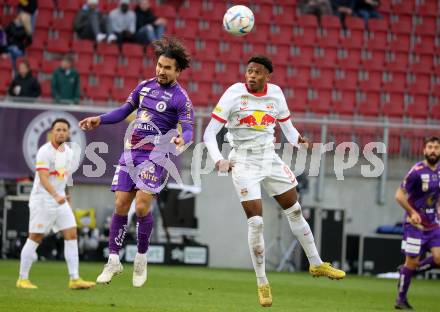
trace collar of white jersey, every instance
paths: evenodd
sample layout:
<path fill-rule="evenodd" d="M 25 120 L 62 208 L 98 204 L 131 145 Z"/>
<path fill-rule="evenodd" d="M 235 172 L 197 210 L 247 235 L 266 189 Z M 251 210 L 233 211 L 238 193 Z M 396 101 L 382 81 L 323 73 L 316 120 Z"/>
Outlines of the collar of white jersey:
<path fill-rule="evenodd" d="M 248 87 L 246 83 L 245 84 L 245 85 L 247 92 L 257 97 L 261 97 L 267 95 L 268 88 L 268 84 L 266 82 L 263 92 L 252 92 Z"/>

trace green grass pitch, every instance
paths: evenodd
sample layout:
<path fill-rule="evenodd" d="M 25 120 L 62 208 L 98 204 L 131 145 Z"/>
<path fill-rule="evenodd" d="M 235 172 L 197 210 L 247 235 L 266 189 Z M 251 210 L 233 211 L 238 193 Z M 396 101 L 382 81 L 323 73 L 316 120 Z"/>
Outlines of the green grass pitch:
<path fill-rule="evenodd" d="M 273 307 L 263 308 L 258 305 L 255 280 L 253 271 L 200 268 L 189 267 L 149 266 L 148 282 L 141 288 L 133 288 L 131 284 L 132 265 L 125 264 L 123 275 L 115 277 L 110 285 L 99 285 L 92 290 L 74 291 L 67 288 L 67 269 L 64 262 L 36 262 L 31 272 L 31 280 L 39 286 L 39 290 L 24 290 L 15 288 L 15 284 L 19 265 L 18 261 L 0 260 L 0 311 L 40 312 L 61 311 L 83 312 L 114 311 L 146 312 L 153 311 L 163 312 L 174 311 L 178 312 L 239 311 L 260 311 L 264 309 L 272 311 L 322 311 L 326 312 L 337 311 L 394 311 L 393 306 L 396 290 L 396 280 L 384 280 L 373 278 L 350 276 L 341 281 L 333 281 L 323 278 L 313 278 L 305 273 L 268 273 L 273 293 Z M 440 311 L 439 281 L 427 280 L 414 280 L 410 292 L 410 301 L 417 311 Z M 83 278 L 94 280 L 102 268 L 102 263 L 80 263 L 80 270 Z"/>

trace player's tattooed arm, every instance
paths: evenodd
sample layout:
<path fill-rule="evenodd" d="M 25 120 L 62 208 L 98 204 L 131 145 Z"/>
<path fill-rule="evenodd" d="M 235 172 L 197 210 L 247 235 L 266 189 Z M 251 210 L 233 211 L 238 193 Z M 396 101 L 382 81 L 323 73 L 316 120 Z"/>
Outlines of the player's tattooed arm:
<path fill-rule="evenodd" d="M 416 226 L 421 226 L 421 218 L 417 211 L 411 206 L 407 199 L 407 195 L 403 189 L 399 187 L 396 192 L 395 197 L 396 200 L 401 207 L 408 213 L 408 217 L 407 221 Z"/>
<path fill-rule="evenodd" d="M 49 172 L 46 170 L 39 170 L 38 173 L 40 180 L 41 183 L 44 188 L 55 200 L 60 205 L 65 203 L 67 198 L 57 193 L 55 189 L 49 181 Z"/>

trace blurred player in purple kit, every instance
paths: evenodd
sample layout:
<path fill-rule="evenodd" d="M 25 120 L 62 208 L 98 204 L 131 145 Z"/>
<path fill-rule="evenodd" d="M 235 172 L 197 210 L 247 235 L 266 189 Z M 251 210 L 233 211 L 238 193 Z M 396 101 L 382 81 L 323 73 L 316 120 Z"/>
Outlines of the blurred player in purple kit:
<path fill-rule="evenodd" d="M 425 140 L 424 151 L 425 160 L 417 163 L 412 167 L 399 188 L 396 193 L 396 200 L 405 211 L 404 233 L 402 243 L 402 251 L 405 255 L 405 262 L 403 266 L 400 270 L 400 275 L 398 285 L 398 296 L 396 300 L 395 309 L 411 310 L 412 308 L 407 299 L 407 294 L 413 274 L 418 270 L 428 270 L 432 268 L 440 266 L 440 229 L 437 208 L 440 195 L 440 167 L 438 163 L 440 159 L 440 137 L 430 137 Z M 432 255 L 420 261 L 427 251 L 431 251 Z"/>
<path fill-rule="evenodd" d="M 133 127 L 128 129 L 129 133 L 124 142 L 124 151 L 117 166 L 111 189 L 115 192 L 115 204 L 116 208 L 112 218 L 109 241 L 109 259 L 102 272 L 97 279 L 97 283 L 109 283 L 114 275 L 121 273 L 123 269 L 118 254 L 122 246 L 127 230 L 127 216 L 131 203 L 135 200 L 137 220 L 137 236 L 138 252 L 134 259 L 133 286 L 138 287 L 142 286 L 147 278 L 147 253 L 150 235 L 153 227 L 153 221 L 150 209 L 152 200 L 162 187 L 162 179 L 166 170 L 171 174 L 177 170 L 165 155 L 178 149 L 192 140 L 193 130 L 193 111 L 192 104 L 186 92 L 177 82 L 180 73 L 190 65 L 190 58 L 184 46 L 174 38 L 164 37 L 153 43 L 155 54 L 157 58 L 156 77 L 142 82 L 132 91 L 124 105 L 115 110 L 99 116 L 86 118 L 78 123 L 83 130 L 90 130 L 97 127 L 101 124 L 113 124 L 123 120 L 134 111 L 137 110 Z M 181 129 L 181 136 L 176 129 L 180 123 Z"/>

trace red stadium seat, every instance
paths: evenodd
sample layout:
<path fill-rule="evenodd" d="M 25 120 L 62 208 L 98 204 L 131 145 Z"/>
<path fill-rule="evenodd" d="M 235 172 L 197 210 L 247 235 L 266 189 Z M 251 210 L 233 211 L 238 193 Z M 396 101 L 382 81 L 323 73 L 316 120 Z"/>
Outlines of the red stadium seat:
<path fill-rule="evenodd" d="M 355 107 L 355 92 L 353 91 L 338 89 L 340 90 L 336 90 L 335 95 L 337 95 L 332 97 L 332 109 L 334 113 L 341 115 L 353 115 L 353 114 Z"/>
<path fill-rule="evenodd" d="M 222 84 L 226 84 L 230 85 L 236 82 L 243 79 L 243 76 L 239 74 L 239 65 L 238 63 L 234 63 L 228 62 L 230 63 L 222 63 L 215 71 L 215 81 Z M 212 80 L 212 75 L 211 77 L 211 82 Z"/>
<path fill-rule="evenodd" d="M 340 48 L 338 51 L 337 55 L 337 59 L 338 65 L 341 69 L 358 69 L 360 62 L 360 58 L 361 54 L 359 49 L 350 49 Z"/>
<path fill-rule="evenodd" d="M 308 82 L 310 78 L 310 69 L 307 67 L 294 66 L 290 66 L 288 69 L 287 76 L 287 83 L 289 87 L 294 88 L 304 88 L 308 86 Z"/>
<path fill-rule="evenodd" d="M 427 119 L 429 116 L 429 99 L 427 95 L 415 95 L 414 97 L 413 95 L 414 101 L 409 106 L 408 104 L 407 114 L 405 114 L 409 117 L 419 119 Z"/>
<path fill-rule="evenodd" d="M 310 86 L 311 86 L 316 89 L 332 89 L 333 85 L 334 71 L 330 69 L 318 68 L 320 69 L 315 70 L 315 75 L 311 74 L 310 77 Z"/>
<path fill-rule="evenodd" d="M 337 33 L 333 32 L 328 32 L 326 36 L 323 35 L 319 36 L 316 37 L 316 42 L 318 45 L 319 46 L 323 48 L 334 48 L 338 47 L 339 43 L 338 44 L 339 37 Z"/>
<path fill-rule="evenodd" d="M 414 5 L 414 1 L 400 1 L 397 5 L 396 3 L 392 6 L 393 12 L 394 12 L 401 15 L 411 15 L 413 14 L 415 9 Z"/>
<path fill-rule="evenodd" d="M 436 17 L 438 13 L 438 9 L 436 1 L 424 1 L 424 2 L 416 7 L 418 15 Z"/>
<path fill-rule="evenodd" d="M 312 63 L 313 49 L 309 47 L 300 47 L 302 46 L 298 47 L 297 48 L 295 52 L 298 52 L 298 54 L 293 54 L 291 51 L 290 56 L 290 62 L 295 66 L 308 66 Z"/>
<path fill-rule="evenodd" d="M 58 8 L 63 11 L 69 11 L 74 12 L 76 13 L 81 7 L 83 3 L 80 1 L 58 1 Z"/>
<path fill-rule="evenodd" d="M 410 36 L 406 34 L 402 34 L 398 33 L 400 34 L 394 34 L 389 38 L 388 42 L 388 46 L 391 51 L 398 52 L 398 51 L 407 53 L 409 51 L 410 47 Z"/>
<path fill-rule="evenodd" d="M 410 93 L 415 94 L 420 94 L 427 95 L 429 94 L 430 86 L 430 76 L 427 74 L 423 74 L 417 73 L 419 74 L 415 74 L 415 80 L 411 83 L 407 83 L 407 89 Z"/>
<path fill-rule="evenodd" d="M 382 78 L 382 72 L 378 71 L 364 71 L 364 76 L 359 74 L 358 85 L 361 90 L 370 91 L 376 91 L 376 92 L 380 91 Z"/>
<path fill-rule="evenodd" d="M 338 17 L 333 15 L 324 15 L 322 16 L 321 17 L 321 24 L 324 29 L 335 29 L 339 30 L 341 29 L 341 25 L 340 21 Z"/>
<path fill-rule="evenodd" d="M 390 56 L 385 58 L 385 67 L 387 70 L 394 71 L 405 71 L 408 65 L 408 57 L 406 53 L 402 53 L 394 52 L 389 55 Z"/>
<path fill-rule="evenodd" d="M 380 50 L 382 51 L 386 49 L 388 43 L 387 40 L 387 34 L 388 33 L 384 32 L 375 31 L 374 33 L 370 33 L 370 35 L 365 41 L 365 46 L 369 48 L 370 49 L 376 50 Z"/>
<path fill-rule="evenodd" d="M 314 89 L 312 93 L 316 95 L 316 97 L 312 99 L 308 98 L 307 100 L 307 104 L 310 111 L 314 113 L 321 114 L 329 114 L 331 111 L 331 90 L 329 89 Z"/>
<path fill-rule="evenodd" d="M 160 16 L 168 19 L 173 20 L 176 18 L 176 10 L 174 6 L 166 4 L 162 4 L 162 5 L 156 7 L 155 12 L 160 12 Z"/>
<path fill-rule="evenodd" d="M 401 118 L 404 116 L 405 110 L 404 101 L 404 97 L 403 93 L 389 93 L 387 92 L 382 94 L 382 111 L 383 115 L 390 117 L 396 117 Z"/>
<path fill-rule="evenodd" d="M 303 28 L 312 28 L 316 29 L 318 26 L 317 20 L 315 16 L 313 15 L 302 15 L 298 17 L 297 21 L 297 25 Z"/>
<path fill-rule="evenodd" d="M 387 20 L 383 19 L 370 19 L 368 23 L 368 28 L 369 32 L 375 33 L 378 32 L 387 32 L 389 27 L 388 22 Z"/>
<path fill-rule="evenodd" d="M 96 64 L 95 63 L 92 67 L 92 70 L 95 75 L 108 76 L 114 77 L 116 70 L 116 63 L 112 62 L 108 62 L 104 61 L 104 62 Z"/>
<path fill-rule="evenodd" d="M 43 60 L 41 66 L 41 68 L 44 73 L 51 74 L 56 69 L 60 66 L 60 61 L 58 60 Z"/>
<path fill-rule="evenodd" d="M 200 18 L 201 12 L 201 2 L 197 1 L 193 1 L 189 2 L 189 1 L 185 3 L 185 5 L 180 6 L 180 7 L 177 13 L 179 17 L 183 19 L 187 19 L 191 18 L 192 19 L 196 19 Z"/>
<path fill-rule="evenodd" d="M 64 53 L 62 54 L 69 52 L 71 49 L 71 43 L 70 38 L 66 38 L 62 37 L 64 38 L 59 38 L 55 40 L 48 40 L 47 45 L 47 50 L 48 52 L 59 53 Z"/>
<path fill-rule="evenodd" d="M 73 30 L 74 17 L 74 13 L 70 12 L 65 12 L 63 17 L 53 18 L 51 27 L 56 30 L 74 31 Z M 38 18 L 40 18 L 39 15 Z"/>
<path fill-rule="evenodd" d="M 393 23 L 390 26 L 391 33 L 392 32 L 396 34 L 404 34 L 408 35 L 410 34 L 412 30 L 412 26 L 411 23 L 400 21 Z"/>
<path fill-rule="evenodd" d="M 341 75 L 341 76 L 336 75 L 334 80 L 334 84 L 337 89 L 342 90 L 355 90 L 357 87 L 357 70 L 353 70 L 345 69 L 340 71 Z"/>
<path fill-rule="evenodd" d="M 196 45 L 200 46 L 194 50 L 193 55 L 194 59 L 201 61 L 215 61 L 218 59 L 218 55 L 217 51 L 219 50 L 219 46 L 218 48 L 219 43 L 217 41 L 209 40 L 202 40 L 197 42 L 199 43 L 195 45 L 198 46 Z"/>
<path fill-rule="evenodd" d="M 144 54 L 144 47 L 138 44 L 126 43 L 125 42 L 122 46 L 122 55 L 129 58 L 133 57 L 138 58 L 142 58 Z"/>
<path fill-rule="evenodd" d="M 46 98 L 50 98 L 52 97 L 51 88 L 51 82 L 50 80 L 46 80 L 44 81 L 40 81 L 41 91 L 41 96 Z"/>
<path fill-rule="evenodd" d="M 96 53 L 106 56 L 106 55 L 111 56 L 118 56 L 120 52 L 118 47 L 116 44 L 98 43 L 96 47 Z"/>
<path fill-rule="evenodd" d="M 201 62 L 197 61 L 199 62 L 194 63 L 191 69 L 191 78 L 193 81 L 204 82 L 212 81 L 215 71 L 215 63 L 211 61 L 207 61 Z"/>
<path fill-rule="evenodd" d="M 293 32 L 291 38 L 294 44 L 295 44 L 302 47 L 303 46 L 314 46 L 316 41 L 316 29 L 304 29 L 305 33 L 304 34 L 300 33 L 297 33 Z"/>
<path fill-rule="evenodd" d="M 365 116 L 376 116 L 379 114 L 380 108 L 379 110 L 380 104 L 380 96 L 379 92 L 373 92 L 375 91 L 366 92 L 362 91 L 360 92 L 359 92 L 356 100 L 358 113 Z"/>
<path fill-rule="evenodd" d="M 388 92 L 402 92 L 404 91 L 406 82 L 405 73 L 401 72 L 388 72 L 389 74 L 389 80 L 383 80 L 383 89 Z"/>
<path fill-rule="evenodd" d="M 416 24 L 415 27 L 415 34 L 418 35 L 428 35 L 435 36 L 436 34 L 436 21 L 435 17 L 430 17 L 425 15 L 423 16 L 419 16 L 418 18 L 420 19 L 420 23 Z"/>
<path fill-rule="evenodd" d="M 428 74 L 432 72 L 434 64 L 434 57 L 430 54 L 413 54 L 412 61 L 409 65 L 409 67 L 412 71 L 420 73 L 424 73 Z"/>
<path fill-rule="evenodd" d="M 36 20 L 36 29 L 39 30 L 47 29 L 51 26 L 53 17 L 53 13 L 52 10 L 39 9 L 38 12 L 38 16 Z"/>
<path fill-rule="evenodd" d="M 204 20 L 200 20 L 198 23 L 198 33 L 200 38 L 207 40 L 205 39 L 217 40 L 223 36 L 223 35 L 227 36 L 226 32 L 223 29 L 223 27 L 221 23 L 210 21 Z"/>
<path fill-rule="evenodd" d="M 346 28 L 352 31 L 354 30 L 363 31 L 365 28 L 365 24 L 363 19 L 361 18 L 349 16 L 348 15 L 345 19 Z"/>
<path fill-rule="evenodd" d="M 215 1 L 215 2 L 211 1 L 209 2 L 204 2 L 202 3 L 201 16 L 203 19 L 210 20 L 215 22 L 222 21 L 224 13 L 226 12 L 226 3 L 220 2 Z"/>
<path fill-rule="evenodd" d="M 114 87 L 110 89 L 111 94 L 111 98 L 112 100 L 120 103 L 124 102 L 127 99 L 129 92 L 130 91 L 123 87 L 121 88 Z"/>
<path fill-rule="evenodd" d="M 73 40 L 72 45 L 72 50 L 75 52 L 82 54 L 82 53 L 89 54 L 93 54 L 94 52 L 94 44 L 92 41 L 88 40 Z"/>
<path fill-rule="evenodd" d="M 81 57 L 76 60 L 74 64 L 75 69 L 77 70 L 79 74 L 90 74 L 91 66 L 92 68 L 93 58 L 91 54 L 87 54 L 89 55 L 81 55 Z"/>
<path fill-rule="evenodd" d="M 382 51 L 374 50 L 376 51 L 370 50 L 363 50 L 361 61 L 361 64 L 364 69 L 369 70 L 383 70 L 385 59 L 385 53 Z"/>
<path fill-rule="evenodd" d="M 341 36 L 340 37 L 339 41 L 340 45 L 346 48 L 358 48 L 362 47 L 363 43 L 363 32 L 354 30 L 349 32 L 349 34 Z"/>
<path fill-rule="evenodd" d="M 414 44 L 414 48 L 417 53 L 434 54 L 436 50 L 435 45 L 435 37 L 433 36 L 425 35 L 423 36 L 416 36 L 415 39 Z"/>
<path fill-rule="evenodd" d="M 301 112 L 305 112 L 307 107 L 306 105 L 307 95 L 307 90 L 308 89 L 299 87 L 289 86 L 288 88 L 284 89 L 284 92 L 288 106 L 291 111 L 295 113 Z"/>
<path fill-rule="evenodd" d="M 281 14 L 275 15 L 273 17 L 277 22 L 278 24 L 285 25 L 293 25 L 294 21 L 295 21 L 294 10 L 289 10 L 291 9 L 284 8 Z"/>
<path fill-rule="evenodd" d="M 313 59 L 313 63 L 318 67 L 332 68 L 335 67 L 336 63 L 336 50 L 331 48 L 326 48 L 328 49 L 320 49 L 323 53 L 319 55 L 315 51 Z"/>
<path fill-rule="evenodd" d="M 176 19 L 175 24 L 175 35 L 179 37 L 194 39 L 197 37 L 198 29 L 198 20 L 194 19 L 183 19 L 185 20 L 180 19 Z"/>
<path fill-rule="evenodd" d="M 276 27 L 271 27 L 271 31 L 269 33 L 269 42 L 275 44 L 289 44 L 293 33 L 292 28 L 293 27 L 282 25 L 276 25 Z"/>
<path fill-rule="evenodd" d="M 141 59 L 130 58 L 128 64 L 119 64 L 116 68 L 116 74 L 124 78 L 137 78 L 141 77 L 142 61 Z"/>

